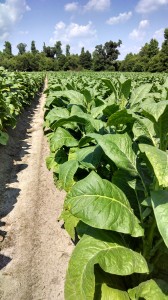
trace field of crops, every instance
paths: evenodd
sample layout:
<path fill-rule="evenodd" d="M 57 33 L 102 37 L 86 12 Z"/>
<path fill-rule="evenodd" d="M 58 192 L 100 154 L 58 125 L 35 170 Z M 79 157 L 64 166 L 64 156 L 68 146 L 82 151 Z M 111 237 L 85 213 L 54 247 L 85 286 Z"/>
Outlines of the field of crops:
<path fill-rule="evenodd" d="M 17 116 L 22 112 L 24 107 L 30 104 L 31 100 L 35 97 L 42 86 L 44 82 L 44 73 L 26 73 L 10 72 L 6 71 L 2 68 L 0 68 L 0 144 L 6 145 L 8 139 L 8 135 L 6 131 L 8 127 L 15 127 L 17 120 Z"/>
<path fill-rule="evenodd" d="M 65 300 L 124 299 L 167 299 L 168 287 L 168 177 L 168 77 L 163 74 L 129 74 L 91 73 L 77 74 L 51 73 L 48 77 L 48 88 L 45 92 L 47 96 L 45 119 L 45 131 L 50 144 L 50 156 L 46 159 L 48 168 L 53 171 L 56 186 L 67 191 L 62 214 L 59 219 L 63 219 L 65 228 L 76 244 L 75 249 L 70 260 L 65 283 Z"/>

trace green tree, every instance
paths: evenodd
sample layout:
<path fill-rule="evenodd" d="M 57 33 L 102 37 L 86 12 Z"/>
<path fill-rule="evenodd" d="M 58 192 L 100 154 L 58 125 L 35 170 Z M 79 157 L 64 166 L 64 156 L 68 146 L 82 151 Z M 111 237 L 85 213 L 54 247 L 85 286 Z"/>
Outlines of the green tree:
<path fill-rule="evenodd" d="M 42 52 L 46 54 L 46 46 L 44 41 L 43 46 L 43 51 Z"/>
<path fill-rule="evenodd" d="M 52 58 L 45 56 L 47 55 L 43 52 L 38 54 L 39 72 L 40 71 L 54 71 L 55 69 L 54 64 L 54 60 Z"/>
<path fill-rule="evenodd" d="M 148 57 L 151 58 L 158 54 L 159 52 L 159 44 L 157 40 L 155 39 L 151 39 L 149 45 L 148 53 Z"/>
<path fill-rule="evenodd" d="M 95 46 L 95 51 L 93 53 L 92 67 L 94 71 L 101 71 L 105 70 L 105 62 L 106 56 L 103 45 L 102 44 Z"/>
<path fill-rule="evenodd" d="M 61 49 L 62 44 L 61 41 L 57 41 L 55 44 L 54 49 L 55 47 L 55 53 L 57 58 L 59 58 L 62 54 L 62 47 Z"/>
<path fill-rule="evenodd" d="M 23 43 L 19 43 L 17 46 L 18 50 L 19 50 L 18 54 L 21 55 L 27 52 L 26 51 L 27 44 Z"/>
<path fill-rule="evenodd" d="M 148 64 L 148 71 L 151 72 L 161 72 L 163 71 L 162 60 L 161 62 L 162 56 L 161 58 L 161 53 L 159 52 L 158 54 L 152 57 Z"/>
<path fill-rule="evenodd" d="M 160 56 L 162 67 L 162 71 L 164 71 L 168 72 L 168 28 L 165 28 L 164 33 L 164 43 L 163 41 L 160 53 L 161 57 Z"/>
<path fill-rule="evenodd" d="M 66 46 L 66 56 L 70 56 L 70 45 L 68 43 Z"/>
<path fill-rule="evenodd" d="M 78 54 L 73 54 L 69 56 L 68 56 L 64 65 L 63 68 L 64 71 L 71 70 L 78 70 L 79 68 L 79 58 Z"/>
<path fill-rule="evenodd" d="M 79 57 L 79 64 L 83 67 L 81 68 L 87 69 L 91 69 L 92 63 L 92 58 L 91 53 L 87 50 L 85 53 L 84 47 L 82 47 L 80 56 Z"/>
<path fill-rule="evenodd" d="M 120 68 L 119 70 L 122 71 L 132 72 L 133 70 L 133 68 L 135 61 L 134 55 L 135 56 L 132 52 L 130 53 L 128 53 L 125 58 L 121 63 Z"/>
<path fill-rule="evenodd" d="M 46 57 L 50 58 L 54 58 L 55 54 L 56 54 L 55 47 L 46 46 L 44 42 L 43 48 L 43 52 L 46 56 Z"/>
<path fill-rule="evenodd" d="M 36 48 L 34 39 L 31 43 L 31 52 L 32 54 L 36 54 L 38 51 Z"/>
<path fill-rule="evenodd" d="M 156 39 L 152 39 L 151 38 L 150 43 L 145 43 L 145 45 L 143 46 L 139 52 L 139 59 L 138 57 L 139 62 L 138 63 L 142 65 L 142 67 L 141 69 L 144 71 L 148 71 L 149 67 L 149 64 L 151 68 L 151 59 L 156 55 L 159 53 L 159 49 L 158 42 Z M 138 67 L 139 70 L 140 67 Z"/>
<path fill-rule="evenodd" d="M 58 66 L 59 70 L 63 70 L 64 68 L 65 63 L 66 65 L 67 57 L 63 54 L 59 55 L 59 56 L 57 60 L 58 62 Z"/>
<path fill-rule="evenodd" d="M 122 42 L 120 39 L 118 42 L 114 42 L 110 40 L 110 41 L 105 43 L 104 47 L 105 57 L 106 69 L 110 70 L 113 69 L 114 69 L 115 61 L 117 60 L 118 56 L 120 53 L 118 49 L 117 49 L 122 43 Z"/>
<path fill-rule="evenodd" d="M 10 42 L 9 41 L 5 41 L 3 53 L 8 56 L 11 57 L 12 55 L 12 46 Z"/>

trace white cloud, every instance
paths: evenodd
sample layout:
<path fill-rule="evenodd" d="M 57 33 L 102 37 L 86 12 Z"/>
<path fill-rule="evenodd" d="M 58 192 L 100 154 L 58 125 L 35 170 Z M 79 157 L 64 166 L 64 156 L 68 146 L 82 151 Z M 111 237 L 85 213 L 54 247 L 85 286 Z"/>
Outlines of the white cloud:
<path fill-rule="evenodd" d="M 23 30 L 19 31 L 19 34 L 22 35 L 28 35 L 29 33 L 29 31 L 28 30 L 22 31 Z"/>
<path fill-rule="evenodd" d="M 55 26 L 55 30 L 58 31 L 64 29 L 66 26 L 67 25 L 63 22 L 62 21 L 58 22 Z"/>
<path fill-rule="evenodd" d="M 112 25 L 117 24 L 123 22 L 125 22 L 131 18 L 132 14 L 132 12 L 130 11 L 128 12 L 121 13 L 117 16 L 112 17 L 106 21 L 107 24 Z"/>
<path fill-rule="evenodd" d="M 54 42 L 60 39 L 63 41 L 67 41 L 68 43 L 71 39 L 78 38 L 84 38 L 95 37 L 96 35 L 96 31 L 93 26 L 92 23 L 93 22 L 88 22 L 88 24 L 84 25 L 80 25 L 76 23 L 72 23 L 72 22 L 68 25 L 67 26 L 64 22 L 60 21 L 55 25 L 55 29 L 53 37 L 49 40 Z"/>
<path fill-rule="evenodd" d="M 158 41 L 160 46 L 161 46 L 162 42 L 163 44 L 164 38 L 164 30 L 166 29 L 163 28 L 161 28 L 157 30 L 154 32 L 153 38 L 157 40 Z"/>
<path fill-rule="evenodd" d="M 140 46 L 136 45 L 130 45 L 130 42 L 129 44 L 125 45 L 127 44 L 122 44 L 120 47 L 120 54 L 119 59 L 122 60 L 123 60 L 128 53 L 132 53 L 135 54 L 139 52 L 141 48 Z"/>
<path fill-rule="evenodd" d="M 84 5 L 82 5 L 78 2 L 71 2 L 64 5 L 64 7 L 65 11 L 72 12 L 77 11 L 81 13 L 83 12 L 94 11 L 102 11 L 106 10 L 110 8 L 111 0 L 98 0 L 100 1 L 94 0 L 88 0 L 88 2 Z"/>
<path fill-rule="evenodd" d="M 164 5 L 168 4 L 168 0 L 140 0 L 137 5 L 136 7 L 136 11 L 139 13 L 149 13 L 149 12 L 157 10 L 160 6 L 164 6 Z"/>
<path fill-rule="evenodd" d="M 147 28 L 149 24 L 149 20 L 142 20 L 141 22 L 140 20 L 139 27 L 138 26 L 139 30 L 142 29 L 146 28 L 146 26 Z"/>
<path fill-rule="evenodd" d="M 25 12 L 30 10 L 30 8 L 27 4 L 25 0 L 7 0 L 3 3 L 0 3 L 0 39 L 3 40 L 7 38 L 9 36 L 13 26 L 22 18 Z"/>
<path fill-rule="evenodd" d="M 145 33 L 144 32 L 140 32 L 138 29 L 134 29 L 129 35 L 130 38 L 133 39 L 139 40 L 143 40 L 143 39 L 145 35 Z"/>
<path fill-rule="evenodd" d="M 164 30 L 166 29 L 162 28 L 156 31 L 155 32 L 153 36 L 153 38 L 158 39 L 163 38 L 164 40 Z"/>
<path fill-rule="evenodd" d="M 85 6 L 84 7 L 84 11 L 88 11 L 92 10 L 99 11 L 103 11 L 109 8 L 110 8 L 111 1 L 109 0 L 98 0 L 100 1 L 94 0 L 89 0 Z"/>
<path fill-rule="evenodd" d="M 50 44 L 54 45 L 56 41 L 61 40 L 64 49 L 66 47 L 64 46 L 68 43 L 72 46 L 71 49 L 74 48 L 75 52 L 78 52 L 80 45 L 85 45 L 85 47 L 89 47 L 90 48 L 94 44 L 97 37 L 97 32 L 92 23 L 93 22 L 89 22 L 85 25 L 81 25 L 77 23 L 72 22 L 68 25 L 61 21 L 55 25 L 55 29 L 53 35 L 50 39 Z"/>
<path fill-rule="evenodd" d="M 92 26 L 92 22 L 90 22 L 86 25 L 80 25 L 76 23 L 72 23 L 68 26 L 67 30 L 68 29 L 69 36 L 70 38 L 79 37 L 84 37 L 95 36 L 96 32 L 96 31 Z"/>
<path fill-rule="evenodd" d="M 140 21 L 140 22 L 138 26 L 138 28 L 133 29 L 133 30 L 129 35 L 129 36 L 131 39 L 135 39 L 141 41 L 143 40 L 146 34 L 145 28 L 146 29 L 149 25 L 149 20 L 144 20 Z"/>
<path fill-rule="evenodd" d="M 5 32 L 1 34 L 0 37 L 0 41 L 4 41 L 4 40 L 8 39 L 9 35 L 9 33 L 7 32 Z"/>
<path fill-rule="evenodd" d="M 67 3 L 64 7 L 65 11 L 72 12 L 78 10 L 78 2 L 70 2 L 72 3 Z"/>

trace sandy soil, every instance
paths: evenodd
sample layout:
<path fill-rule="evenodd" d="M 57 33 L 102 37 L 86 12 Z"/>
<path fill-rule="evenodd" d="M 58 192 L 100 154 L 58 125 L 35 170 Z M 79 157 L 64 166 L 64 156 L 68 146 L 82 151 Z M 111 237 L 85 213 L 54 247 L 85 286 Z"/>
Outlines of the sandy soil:
<path fill-rule="evenodd" d="M 65 275 L 69 258 L 73 249 L 73 245 L 70 239 L 57 220 L 60 214 L 65 194 L 56 189 L 53 182 L 52 172 L 48 171 L 45 164 L 45 158 L 49 152 L 49 148 L 42 129 L 44 109 L 45 97 L 42 93 L 40 99 L 35 100 L 32 106 L 25 111 L 19 119 L 16 129 L 10 131 L 10 141 L 8 147 L 0 147 L 0 243 L 1 250 L 0 259 L 0 300 L 49 300 L 54 299 L 64 300 L 63 292 Z"/>

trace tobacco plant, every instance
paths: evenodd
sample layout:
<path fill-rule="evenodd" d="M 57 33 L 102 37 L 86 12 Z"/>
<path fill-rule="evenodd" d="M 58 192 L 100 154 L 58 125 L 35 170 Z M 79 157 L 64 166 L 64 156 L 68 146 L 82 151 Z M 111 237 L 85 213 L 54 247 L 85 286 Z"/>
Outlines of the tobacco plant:
<path fill-rule="evenodd" d="M 57 187 L 63 188 L 67 192 L 61 217 L 64 221 L 64 225 L 76 245 L 70 260 L 65 283 L 65 300 L 129 299 L 133 300 L 138 299 L 168 299 L 168 179 L 168 81 L 164 79 L 161 83 L 150 82 L 143 84 L 121 76 L 112 80 L 108 78 L 96 79 L 97 84 L 95 89 L 95 81 L 85 77 L 79 87 L 77 79 L 71 84 L 65 78 L 57 84 L 46 91 L 48 98 L 46 105 L 45 125 L 49 139 L 51 153 L 47 160 L 47 167 L 53 170 Z"/>
<path fill-rule="evenodd" d="M 44 78 L 44 74 L 37 73 L 30 73 L 32 74 L 25 73 L 13 72 L 9 72 L 5 70 L 1 66 L 0 71 L 0 144 L 6 145 L 8 141 L 8 135 L 6 131 L 8 127 L 14 127 L 16 124 L 16 119 L 23 109 L 24 105 L 29 105 L 31 101 L 36 95 L 43 84 Z"/>

